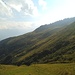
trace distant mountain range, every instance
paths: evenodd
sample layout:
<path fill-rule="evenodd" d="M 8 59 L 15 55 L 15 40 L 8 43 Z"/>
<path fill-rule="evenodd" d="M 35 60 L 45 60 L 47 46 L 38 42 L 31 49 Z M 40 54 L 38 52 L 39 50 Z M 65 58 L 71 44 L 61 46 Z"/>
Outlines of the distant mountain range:
<path fill-rule="evenodd" d="M 3 64 L 14 64 L 19 65 L 24 64 L 29 65 L 35 63 L 64 63 L 75 62 L 75 18 L 70 18 L 62 20 L 61 20 L 53 23 L 51 24 L 41 26 L 32 32 L 19 36 L 15 37 L 13 37 L 0 41 L 0 63 Z"/>

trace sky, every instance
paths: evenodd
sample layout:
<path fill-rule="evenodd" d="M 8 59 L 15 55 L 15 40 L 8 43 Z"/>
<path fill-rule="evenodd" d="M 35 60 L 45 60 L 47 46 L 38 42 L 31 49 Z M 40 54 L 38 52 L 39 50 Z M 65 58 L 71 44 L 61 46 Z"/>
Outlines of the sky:
<path fill-rule="evenodd" d="M 75 0 L 0 0 L 0 38 L 3 39 L 5 38 L 14 36 L 19 35 L 32 31 L 41 25 L 48 24 L 65 18 L 75 17 Z"/>

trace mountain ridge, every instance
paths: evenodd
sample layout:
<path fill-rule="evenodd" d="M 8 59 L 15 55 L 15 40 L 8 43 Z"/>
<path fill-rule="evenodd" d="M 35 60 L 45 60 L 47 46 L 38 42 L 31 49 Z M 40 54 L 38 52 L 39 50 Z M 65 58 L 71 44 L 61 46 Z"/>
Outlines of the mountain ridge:
<path fill-rule="evenodd" d="M 61 62 L 74 62 L 75 60 L 74 56 L 75 52 L 74 50 L 75 46 L 74 40 L 75 38 L 75 30 L 74 32 L 75 28 L 75 18 L 71 18 L 73 19 L 67 19 L 59 21 L 49 25 L 42 26 L 38 28 L 32 32 L 19 36 L 15 37 L 13 37 L 0 41 L 0 63 L 3 64 L 18 64 L 16 65 L 26 64 L 28 65 L 34 63 L 46 63 Z"/>

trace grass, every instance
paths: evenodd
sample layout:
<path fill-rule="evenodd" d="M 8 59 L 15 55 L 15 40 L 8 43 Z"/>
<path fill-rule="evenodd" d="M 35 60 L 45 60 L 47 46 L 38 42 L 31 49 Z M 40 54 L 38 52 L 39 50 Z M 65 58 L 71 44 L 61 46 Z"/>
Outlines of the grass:
<path fill-rule="evenodd" d="M 24 65 L 17 67 L 19 66 L 7 65 L 0 65 L 0 75 L 75 75 L 75 63 L 72 63 L 68 64 L 34 64 L 30 66 L 26 66 Z"/>

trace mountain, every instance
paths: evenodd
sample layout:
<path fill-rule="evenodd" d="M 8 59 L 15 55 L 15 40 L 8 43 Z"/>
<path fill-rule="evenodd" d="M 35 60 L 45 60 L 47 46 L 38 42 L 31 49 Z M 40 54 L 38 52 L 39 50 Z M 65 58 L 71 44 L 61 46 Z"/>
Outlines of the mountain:
<path fill-rule="evenodd" d="M 62 63 L 71 62 L 75 62 L 75 21 L 74 23 L 75 19 L 75 18 L 69 18 L 71 19 L 66 19 L 58 21 L 54 23 L 47 25 L 45 25 L 41 26 L 32 32 L 19 36 L 15 37 L 13 37 L 0 41 L 0 63 L 3 64 L 15 64 L 19 65 L 24 64 L 29 65 L 33 63 L 59 63 L 64 62 Z"/>

